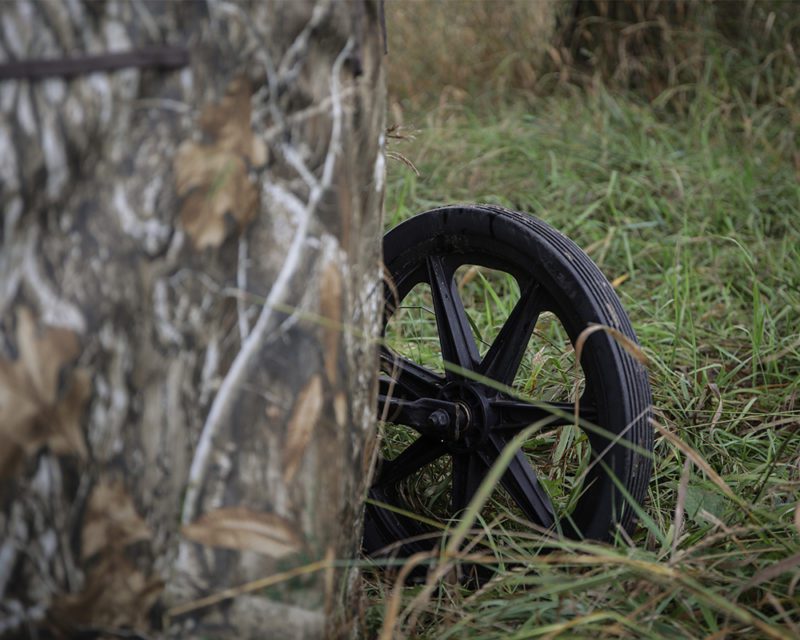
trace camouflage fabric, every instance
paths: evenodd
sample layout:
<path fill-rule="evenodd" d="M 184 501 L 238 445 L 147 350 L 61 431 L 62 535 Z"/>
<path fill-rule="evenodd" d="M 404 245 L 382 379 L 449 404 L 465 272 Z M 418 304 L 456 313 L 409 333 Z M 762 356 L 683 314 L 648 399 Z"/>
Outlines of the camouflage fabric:
<path fill-rule="evenodd" d="M 347 635 L 356 575 L 330 562 L 358 554 L 358 524 L 373 436 L 376 350 L 381 294 L 380 238 L 382 227 L 384 106 L 383 47 L 376 3 L 317 1 L 189 2 L 43 0 L 0 3 L 0 61 L 86 56 L 163 45 L 187 46 L 190 64 L 183 69 L 132 68 L 60 78 L 0 81 L 0 547 L 0 634 L 33 634 L 38 629 L 66 638 L 88 629 L 241 637 L 288 637 Z M 311 564 L 304 576 L 265 590 L 249 586 L 206 606 L 183 606 L 202 597 Z"/>

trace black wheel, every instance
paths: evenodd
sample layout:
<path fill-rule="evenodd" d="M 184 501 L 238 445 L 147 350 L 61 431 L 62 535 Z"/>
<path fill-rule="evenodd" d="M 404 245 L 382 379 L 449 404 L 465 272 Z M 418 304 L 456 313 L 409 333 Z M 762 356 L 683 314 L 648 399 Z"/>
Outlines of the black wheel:
<path fill-rule="evenodd" d="M 636 515 L 628 500 L 643 500 L 651 469 L 652 430 L 649 424 L 651 398 L 645 369 L 605 331 L 593 332 L 585 342 L 580 361 L 582 384 L 573 386 L 570 397 L 546 392 L 548 385 L 537 383 L 533 389 L 520 387 L 520 366 L 529 346 L 548 339 L 533 328 L 544 321 L 564 332 L 563 352 L 569 356 L 579 335 L 591 322 L 611 326 L 635 342 L 633 329 L 611 285 L 592 261 L 572 241 L 534 217 L 492 206 L 465 205 L 443 207 L 414 216 L 389 232 L 384 239 L 384 259 L 392 280 L 386 289 L 385 329 L 409 305 L 432 312 L 443 371 L 417 360 L 414 349 L 382 347 L 379 409 L 393 426 L 392 444 L 384 443 L 366 514 L 364 547 L 372 555 L 390 552 L 403 556 L 429 549 L 438 542 L 431 528 L 399 512 L 418 512 L 414 492 L 438 495 L 438 507 L 424 515 L 445 520 L 464 510 L 492 464 L 513 435 L 534 422 L 549 418 L 544 434 L 517 451 L 501 481 L 498 500 L 531 524 L 572 537 L 607 541 L 619 525 L 630 532 Z M 465 268 L 504 275 L 520 296 L 493 340 L 481 353 L 472 322 L 462 300 Z M 583 448 L 570 477 L 551 458 L 566 446 Z M 571 417 L 575 395 L 579 395 L 581 427 L 576 427 Z M 547 377 L 548 367 L 542 366 L 536 380 Z M 411 299 L 422 286 L 426 297 Z M 569 481 L 568 491 L 554 483 Z M 391 505 L 391 509 L 376 507 L 375 502 Z"/>

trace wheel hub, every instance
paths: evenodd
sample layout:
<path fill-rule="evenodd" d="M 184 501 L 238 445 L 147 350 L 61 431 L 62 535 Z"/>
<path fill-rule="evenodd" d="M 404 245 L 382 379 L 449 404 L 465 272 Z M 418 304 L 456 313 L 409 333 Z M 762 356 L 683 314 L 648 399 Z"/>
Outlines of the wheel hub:
<path fill-rule="evenodd" d="M 465 451 L 475 450 L 485 443 L 488 438 L 489 432 L 494 422 L 494 413 L 491 408 L 487 390 L 483 385 L 469 381 L 453 381 L 443 387 L 439 398 L 455 403 L 458 411 L 465 427 L 460 430 L 459 436 L 453 445 L 454 450 Z"/>

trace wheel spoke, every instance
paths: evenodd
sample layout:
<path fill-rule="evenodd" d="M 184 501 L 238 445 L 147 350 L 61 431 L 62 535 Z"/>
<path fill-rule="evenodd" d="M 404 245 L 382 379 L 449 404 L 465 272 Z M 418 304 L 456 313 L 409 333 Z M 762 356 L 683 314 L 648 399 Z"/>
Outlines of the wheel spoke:
<path fill-rule="evenodd" d="M 392 460 L 383 462 L 374 485 L 385 486 L 394 485 L 439 458 L 446 453 L 445 446 L 440 442 L 432 438 L 421 436 Z"/>
<path fill-rule="evenodd" d="M 410 427 L 421 435 L 429 436 L 438 440 L 457 441 L 461 433 L 468 425 L 468 414 L 460 408 L 458 404 L 444 400 L 431 398 L 423 398 L 411 401 L 394 396 L 378 395 L 378 410 L 385 421 Z"/>
<path fill-rule="evenodd" d="M 541 420 L 547 419 L 546 427 L 573 424 L 574 404 L 562 402 L 544 402 L 533 404 L 517 399 L 501 398 L 491 401 L 491 406 L 499 415 L 499 419 L 493 429 L 511 435 Z M 583 420 L 593 423 L 597 422 L 597 412 L 595 406 L 586 402 L 579 402 L 579 417 Z M 557 415 L 551 410 L 556 410 L 568 415 Z"/>
<path fill-rule="evenodd" d="M 408 401 L 398 397 L 394 394 L 388 395 L 381 393 L 378 397 L 378 413 L 379 417 L 387 422 L 406 426 L 416 430 L 421 433 L 420 428 L 426 425 L 428 417 L 431 412 L 427 411 L 422 412 L 416 409 L 415 401 Z"/>
<path fill-rule="evenodd" d="M 453 278 L 454 271 L 444 258 L 437 256 L 429 256 L 427 260 L 428 272 L 443 360 L 469 370 L 474 370 L 479 360 L 478 352 L 468 319 Z M 456 375 L 446 370 L 446 378 L 452 378 Z"/>
<path fill-rule="evenodd" d="M 531 282 L 526 288 L 480 364 L 479 372 L 483 375 L 506 385 L 512 385 L 515 377 L 545 300 L 545 295 L 542 289 L 537 283 Z"/>
<path fill-rule="evenodd" d="M 525 515 L 529 519 L 545 528 L 549 528 L 555 524 L 554 510 L 549 497 L 540 484 L 530 463 L 523 451 L 518 449 L 501 479 L 502 485 Z M 482 454 L 487 465 L 495 461 L 487 459 L 491 454 L 495 459 L 506 446 L 507 440 L 497 433 L 490 434 L 488 445 Z M 493 454 L 486 453 L 490 448 L 494 449 Z"/>
<path fill-rule="evenodd" d="M 412 398 L 429 398 L 436 397 L 443 382 L 442 378 L 430 370 L 399 355 L 384 346 L 380 352 L 381 370 L 385 372 L 387 376 L 381 376 L 380 383 L 381 395 L 395 395 Z M 394 385 L 390 384 L 394 380 Z"/>
<path fill-rule="evenodd" d="M 476 492 L 487 471 L 487 467 L 481 457 L 473 453 L 466 452 L 453 455 L 452 464 L 452 504 L 453 512 L 457 513 L 465 509 Z"/>

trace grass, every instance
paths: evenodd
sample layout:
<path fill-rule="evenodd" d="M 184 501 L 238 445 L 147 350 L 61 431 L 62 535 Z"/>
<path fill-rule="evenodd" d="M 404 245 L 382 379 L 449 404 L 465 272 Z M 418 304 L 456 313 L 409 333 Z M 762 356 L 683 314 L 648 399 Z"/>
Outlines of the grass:
<path fill-rule="evenodd" d="M 558 95 L 478 113 L 449 104 L 403 117 L 418 128 L 414 139 L 398 142 L 393 148 L 415 163 L 420 177 L 399 162 L 390 164 L 386 211 L 388 227 L 431 206 L 458 201 L 496 203 L 536 215 L 576 240 L 613 281 L 648 357 L 658 425 L 653 479 L 637 533 L 608 545 L 547 540 L 516 525 L 500 501 L 472 530 L 472 549 L 501 567 L 497 578 L 476 592 L 449 583 L 421 599 L 418 587 L 398 587 L 388 576 L 371 575 L 364 629 L 367 636 L 437 638 L 676 638 L 800 638 L 800 195 L 799 128 L 787 129 L 786 106 L 719 102 L 712 91 L 696 90 L 683 115 L 596 86 L 594 91 Z M 471 318 L 478 333 L 496 331 L 515 291 L 497 278 L 475 276 L 462 293 L 472 307 Z M 423 293 L 393 335 L 404 341 L 409 355 L 436 365 L 435 331 Z M 518 382 L 531 391 L 570 395 L 569 361 L 557 361 L 559 348 L 532 362 Z M 536 332 L 557 338 L 557 330 L 544 324 Z M 388 608 L 393 594 L 400 598 L 396 613 Z M 544 449 L 557 447 L 556 435 Z"/>

